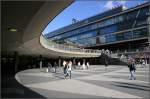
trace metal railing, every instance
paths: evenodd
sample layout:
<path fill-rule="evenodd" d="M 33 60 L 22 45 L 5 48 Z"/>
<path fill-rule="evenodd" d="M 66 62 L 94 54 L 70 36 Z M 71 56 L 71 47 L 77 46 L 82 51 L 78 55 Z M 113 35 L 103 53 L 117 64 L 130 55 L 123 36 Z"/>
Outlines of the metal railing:
<path fill-rule="evenodd" d="M 69 45 L 61 44 L 55 42 L 49 39 L 48 39 L 42 35 L 40 37 L 40 43 L 45 47 L 49 49 L 57 50 L 65 52 L 75 52 L 87 54 L 89 53 L 90 54 L 101 55 L 101 50 L 86 49 L 73 46 Z"/>

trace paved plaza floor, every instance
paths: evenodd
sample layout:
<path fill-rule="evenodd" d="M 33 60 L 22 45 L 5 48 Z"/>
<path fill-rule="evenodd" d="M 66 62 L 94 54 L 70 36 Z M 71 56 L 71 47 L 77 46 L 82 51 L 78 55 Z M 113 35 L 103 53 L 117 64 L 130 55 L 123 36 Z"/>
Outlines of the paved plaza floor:
<path fill-rule="evenodd" d="M 137 69 L 135 73 L 136 77 L 136 80 L 130 80 L 130 75 L 129 70 L 127 66 L 123 66 L 111 65 L 107 68 L 107 71 L 104 66 L 105 65 L 93 65 L 87 70 L 73 70 L 72 73 L 72 78 L 67 80 L 64 80 L 63 68 L 58 68 L 56 73 L 51 73 L 53 72 L 47 73 L 45 71 L 45 67 L 43 70 L 37 69 L 30 69 L 17 73 L 15 77 L 16 78 L 18 82 L 32 90 L 36 92 L 42 96 L 46 98 L 149 98 L 149 93 L 150 89 L 149 84 L 149 65 L 145 68 L 143 68 L 137 67 Z"/>

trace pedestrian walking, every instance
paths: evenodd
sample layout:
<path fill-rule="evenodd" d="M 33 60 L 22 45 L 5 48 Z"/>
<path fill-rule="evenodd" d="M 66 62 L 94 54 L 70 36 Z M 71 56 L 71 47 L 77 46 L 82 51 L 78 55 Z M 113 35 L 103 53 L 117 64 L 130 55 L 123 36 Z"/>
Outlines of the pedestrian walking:
<path fill-rule="evenodd" d="M 71 71 L 72 63 L 73 62 L 69 61 L 68 66 L 68 71 L 69 77 L 71 80 Z"/>
<path fill-rule="evenodd" d="M 49 61 L 48 64 L 48 71 L 49 73 L 52 67 L 51 63 Z"/>
<path fill-rule="evenodd" d="M 131 57 L 128 61 L 128 65 L 130 73 L 131 77 L 130 75 L 130 80 L 135 80 L 136 79 L 135 74 L 134 74 L 136 69 L 135 64 L 135 63 L 134 59 L 131 59 Z"/>
<path fill-rule="evenodd" d="M 89 68 L 89 62 L 87 62 L 86 67 L 87 65 L 87 71 Z"/>
<path fill-rule="evenodd" d="M 66 64 L 66 61 L 63 61 L 63 69 L 64 75 L 66 72 L 65 68 Z"/>
<path fill-rule="evenodd" d="M 64 69 L 66 69 L 65 80 L 69 79 L 68 78 L 68 76 L 70 80 L 71 78 L 71 72 L 72 62 L 70 61 L 66 64 L 66 68 Z"/>
<path fill-rule="evenodd" d="M 145 68 L 146 66 L 145 60 L 143 58 L 142 63 L 142 68 Z"/>
<path fill-rule="evenodd" d="M 68 72 L 68 62 L 65 63 L 64 61 L 64 73 L 65 79 L 64 77 L 65 81 L 69 75 Z"/>
<path fill-rule="evenodd" d="M 105 65 L 105 72 L 107 70 L 108 64 L 107 58 L 104 59 Z"/>
<path fill-rule="evenodd" d="M 86 67 L 85 66 L 85 62 L 83 62 L 82 67 L 82 68 L 84 71 Z"/>
<path fill-rule="evenodd" d="M 78 69 L 79 67 L 79 70 L 81 65 L 79 61 L 78 63 Z"/>
<path fill-rule="evenodd" d="M 140 64 L 143 69 L 143 62 L 141 58 L 140 60 Z"/>

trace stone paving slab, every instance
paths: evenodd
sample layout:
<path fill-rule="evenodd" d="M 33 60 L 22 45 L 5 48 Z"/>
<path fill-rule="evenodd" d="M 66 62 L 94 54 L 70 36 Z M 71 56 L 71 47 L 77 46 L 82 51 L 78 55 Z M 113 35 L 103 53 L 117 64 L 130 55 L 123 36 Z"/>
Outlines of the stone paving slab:
<path fill-rule="evenodd" d="M 64 80 L 64 75 L 62 69 L 58 69 L 57 73 L 47 73 L 40 71 L 42 70 L 34 69 L 27 70 L 17 73 L 16 78 L 20 83 L 34 91 L 47 98 L 149 98 L 149 77 L 149 67 L 147 68 L 137 68 L 136 75 L 137 79 L 135 80 L 129 80 L 129 76 L 130 76 L 128 67 L 122 66 L 117 66 L 113 65 L 109 66 L 106 70 L 104 65 L 99 65 L 101 66 L 90 66 L 90 70 L 73 70 L 72 73 L 72 78 L 67 80 Z M 45 68 L 42 69 L 45 70 Z"/>

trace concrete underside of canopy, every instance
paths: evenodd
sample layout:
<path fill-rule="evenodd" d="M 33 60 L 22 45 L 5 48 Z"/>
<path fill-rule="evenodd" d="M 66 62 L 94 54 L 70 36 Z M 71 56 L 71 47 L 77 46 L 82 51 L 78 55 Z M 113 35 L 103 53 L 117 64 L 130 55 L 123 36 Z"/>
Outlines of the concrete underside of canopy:
<path fill-rule="evenodd" d="M 18 2 L 20 1 L 10 2 L 8 1 L 2 2 L 2 50 L 1 48 L 2 55 L 8 55 L 14 53 L 14 51 L 17 51 L 19 55 L 34 55 L 36 56 L 41 55 L 47 57 L 55 58 L 60 56 L 65 57 L 90 57 L 89 55 L 65 53 L 58 52 L 54 50 L 50 50 L 43 47 L 40 43 L 40 36 L 42 32 L 49 22 L 50 22 L 60 13 L 74 1 L 71 0 L 69 1 L 52 1 L 44 2 L 46 1 L 40 2 L 31 2 L 25 1 L 27 2 Z M 13 33 L 7 30 L 9 29 L 7 28 L 14 27 L 18 28 L 18 31 Z"/>

